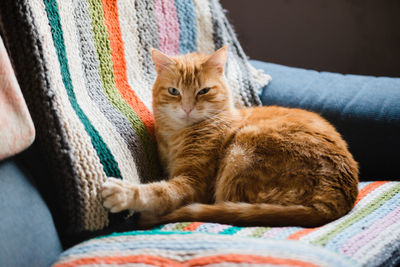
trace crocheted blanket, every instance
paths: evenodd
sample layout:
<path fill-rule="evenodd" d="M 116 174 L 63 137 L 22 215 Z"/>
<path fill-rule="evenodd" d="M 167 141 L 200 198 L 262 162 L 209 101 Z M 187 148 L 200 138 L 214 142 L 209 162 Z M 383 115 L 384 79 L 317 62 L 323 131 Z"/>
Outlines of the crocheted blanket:
<path fill-rule="evenodd" d="M 14 155 L 20 152 L 29 146 L 33 142 L 35 135 L 35 131 L 34 126 L 21 92 L 19 85 L 17 81 L 1 37 L 0 38 L 0 160 L 1 160 Z"/>
<path fill-rule="evenodd" d="M 98 190 L 107 177 L 116 177 L 137 183 L 159 179 L 162 172 L 157 155 L 153 125 L 151 90 L 155 72 L 151 57 L 150 48 L 155 47 L 170 55 L 195 51 L 208 54 L 225 44 L 229 45 L 226 75 L 237 105 L 247 106 L 260 104 L 257 91 L 268 83 L 270 77 L 258 72 L 250 66 L 240 45 L 217 0 L 121 0 L 117 1 L 99 0 L 2 0 L 0 10 L 0 28 L 7 41 L 18 79 L 36 126 L 39 143 L 53 170 L 53 178 L 42 177 L 58 189 L 57 209 L 61 214 L 54 214 L 60 230 L 72 233 L 88 230 L 102 229 L 109 224 L 108 214 L 102 206 Z"/>
<path fill-rule="evenodd" d="M 96 266 L 94 265 L 108 266 L 120 264 L 141 264 L 147 266 L 231 266 L 257 264 L 271 266 L 279 265 L 290 266 L 396 266 L 400 261 L 400 182 L 361 182 L 359 186 L 359 196 L 353 210 L 345 216 L 335 221 L 318 228 L 284 227 L 234 227 L 234 226 L 200 222 L 167 224 L 153 230 L 116 233 L 87 241 L 64 252 L 55 266 L 59 267 L 70 266 Z"/>

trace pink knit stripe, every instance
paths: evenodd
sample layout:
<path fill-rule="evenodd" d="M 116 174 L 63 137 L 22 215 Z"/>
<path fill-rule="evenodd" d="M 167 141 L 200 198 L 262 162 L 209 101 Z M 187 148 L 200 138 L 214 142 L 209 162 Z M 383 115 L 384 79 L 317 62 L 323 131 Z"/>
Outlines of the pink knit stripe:
<path fill-rule="evenodd" d="M 159 46 L 160 50 L 169 55 L 177 55 L 179 52 L 179 24 L 175 2 L 174 0 L 154 0 L 154 4 L 155 12 L 157 19 L 159 35 Z"/>
<path fill-rule="evenodd" d="M 343 253 L 351 257 L 353 255 L 361 248 L 379 235 L 383 231 L 391 225 L 396 222 L 400 220 L 400 206 L 379 220 L 374 223 L 374 224 L 364 231 L 362 231 L 358 234 L 354 236 L 340 248 Z"/>

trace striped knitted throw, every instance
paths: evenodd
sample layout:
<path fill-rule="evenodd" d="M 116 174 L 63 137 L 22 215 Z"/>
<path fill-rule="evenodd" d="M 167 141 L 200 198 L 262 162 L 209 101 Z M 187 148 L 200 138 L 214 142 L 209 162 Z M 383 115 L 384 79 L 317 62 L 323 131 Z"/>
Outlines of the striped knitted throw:
<path fill-rule="evenodd" d="M 345 216 L 335 221 L 318 228 L 284 227 L 239 227 L 210 223 L 177 223 L 164 225 L 156 229 L 145 231 L 136 231 L 112 234 L 87 241 L 64 252 L 55 266 L 59 267 L 74 266 L 110 266 L 115 265 L 152 266 L 247 266 L 251 264 L 265 266 L 347 266 L 351 267 L 360 266 L 395 266 L 400 263 L 400 182 L 360 182 L 359 187 L 359 196 L 353 210 Z"/>
<path fill-rule="evenodd" d="M 72 233 L 88 230 L 97 230 L 106 227 L 109 222 L 108 214 L 102 206 L 98 192 L 101 185 L 108 177 L 116 177 L 137 183 L 150 181 L 161 178 L 161 171 L 157 155 L 151 107 L 151 89 L 155 74 L 150 52 L 152 46 L 170 55 L 191 52 L 209 53 L 225 44 L 229 44 L 229 57 L 226 74 L 237 105 L 247 106 L 260 104 L 257 91 L 268 83 L 270 77 L 257 71 L 250 66 L 242 49 L 217 0 L 13 0 L 2 0 L 0 6 L 1 31 L 6 40 L 16 73 L 33 119 L 42 150 L 49 160 L 58 189 L 59 198 L 58 209 L 62 210 L 62 229 Z"/>

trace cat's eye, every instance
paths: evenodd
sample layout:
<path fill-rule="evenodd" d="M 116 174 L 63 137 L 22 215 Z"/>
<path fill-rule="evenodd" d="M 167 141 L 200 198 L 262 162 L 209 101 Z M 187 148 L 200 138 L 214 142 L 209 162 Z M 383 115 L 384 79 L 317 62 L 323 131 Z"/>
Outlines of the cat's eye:
<path fill-rule="evenodd" d="M 198 93 L 198 95 L 203 95 L 207 93 L 208 91 L 209 93 L 210 88 L 206 87 L 208 88 L 205 88 L 201 89 Z"/>
<path fill-rule="evenodd" d="M 171 95 L 178 96 L 180 94 L 179 90 L 178 90 L 175 88 L 170 87 L 169 86 L 168 91 Z"/>

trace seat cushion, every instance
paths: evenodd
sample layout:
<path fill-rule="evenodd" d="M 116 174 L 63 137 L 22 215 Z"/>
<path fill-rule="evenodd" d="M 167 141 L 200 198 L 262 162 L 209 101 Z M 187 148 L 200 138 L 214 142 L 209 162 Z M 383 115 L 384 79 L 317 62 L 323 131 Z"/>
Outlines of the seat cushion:
<path fill-rule="evenodd" d="M 59 256 L 62 250 L 61 244 L 49 210 L 42 198 L 28 173 L 17 163 L 14 157 L 0 162 L 0 266 L 48 266 L 54 262 Z"/>
<path fill-rule="evenodd" d="M 320 72 L 290 67 L 258 61 L 250 61 L 256 67 L 272 75 L 272 80 L 264 89 L 261 95 L 262 103 L 266 105 L 277 105 L 289 107 L 297 107 L 317 112 L 330 121 L 343 136 L 356 160 L 360 163 L 361 179 L 400 179 L 400 171 L 398 167 L 398 157 L 392 156 L 397 154 L 400 149 L 400 78 L 395 78 L 337 74 L 337 73 Z"/>
<path fill-rule="evenodd" d="M 238 265 L 242 263 L 294 266 L 355 266 L 368 264 L 370 266 L 392 266 L 399 262 L 400 240 L 400 182 L 375 181 L 377 182 L 362 182 L 359 186 L 359 196 L 353 210 L 345 216 L 335 221 L 318 228 L 284 227 L 238 227 L 220 224 L 195 222 L 191 223 L 177 223 L 169 224 L 147 231 L 137 231 L 118 233 L 100 237 L 80 244 L 64 252 L 55 266 L 93 266 L 97 264 L 110 265 L 134 263 L 149 266 L 191 266 L 219 264 L 228 265 Z"/>

